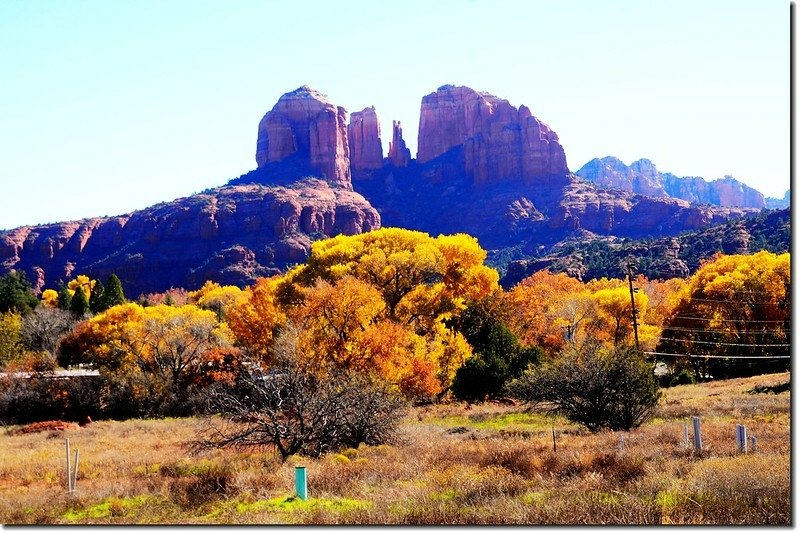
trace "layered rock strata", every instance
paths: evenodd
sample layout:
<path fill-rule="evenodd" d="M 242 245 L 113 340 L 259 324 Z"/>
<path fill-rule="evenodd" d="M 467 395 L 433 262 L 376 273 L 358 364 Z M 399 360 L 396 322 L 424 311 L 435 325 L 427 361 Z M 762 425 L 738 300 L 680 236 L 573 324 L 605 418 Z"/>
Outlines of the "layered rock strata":
<path fill-rule="evenodd" d="M 649 159 L 640 159 L 627 166 L 617 158 L 610 156 L 602 158 L 595 158 L 576 171 L 576 175 L 604 189 L 615 189 L 653 197 L 670 197 L 698 204 L 708 204 L 723 207 L 762 208 L 766 207 L 766 201 L 761 193 L 730 176 L 708 182 L 703 177 L 680 177 L 670 173 L 661 173 Z"/>
<path fill-rule="evenodd" d="M 533 115 L 527 107 L 516 108 L 506 100 L 465 87 L 446 85 L 423 97 L 421 105 L 417 160 L 420 164 L 428 162 L 457 147 L 462 148 L 465 175 L 475 185 L 485 185 L 491 183 L 515 183 L 527 186 L 545 185 L 556 187 L 567 183 L 569 174 L 564 151 L 555 132 Z"/>
<path fill-rule="evenodd" d="M 20 268 L 36 281 L 37 289 L 56 288 L 58 283 L 83 272 L 103 279 L 113 271 L 119 276 L 129 296 L 165 290 L 171 287 L 197 288 L 207 279 L 238 285 L 250 284 L 259 276 L 276 274 L 289 265 L 303 262 L 307 258 L 313 238 L 343 234 L 352 235 L 380 228 L 380 215 L 360 194 L 329 185 L 326 181 L 313 179 L 298 182 L 288 187 L 268 187 L 255 184 L 225 187 L 158 205 L 120 217 L 88 219 L 41 226 L 27 226 L 0 233 L 0 265 L 3 271 Z"/>
<path fill-rule="evenodd" d="M 267 112 L 259 123 L 256 156 L 257 167 L 262 167 L 270 163 L 279 162 L 295 155 L 302 159 L 307 159 L 310 166 L 320 177 L 338 186 L 351 189 L 350 157 L 347 137 L 346 110 L 342 107 L 333 105 L 325 95 L 307 86 L 303 86 L 293 91 L 282 95 L 271 111 Z"/>
<path fill-rule="evenodd" d="M 347 130 L 349 146 L 351 167 L 353 172 L 374 170 L 383 166 L 383 152 L 380 134 L 380 128 L 374 105 L 361 111 L 352 113 L 350 119 Z"/>

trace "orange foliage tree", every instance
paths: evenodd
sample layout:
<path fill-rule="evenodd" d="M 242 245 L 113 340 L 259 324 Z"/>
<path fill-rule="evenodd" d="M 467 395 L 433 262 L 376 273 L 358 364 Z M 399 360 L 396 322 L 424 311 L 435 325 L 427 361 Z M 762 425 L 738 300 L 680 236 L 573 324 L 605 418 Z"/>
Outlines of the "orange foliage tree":
<path fill-rule="evenodd" d="M 669 317 L 657 350 L 672 354 L 717 357 L 713 358 L 694 357 L 677 360 L 678 364 L 692 367 L 698 378 L 710 375 L 718 377 L 743 375 L 787 369 L 789 360 L 791 310 L 790 253 L 778 254 L 763 251 L 752 255 L 718 255 L 703 264 L 681 290 L 679 302 Z M 717 358 L 721 356 L 739 356 L 736 359 Z"/>
<path fill-rule="evenodd" d="M 286 315 L 282 307 L 278 302 L 277 293 L 283 277 L 259 278 L 254 285 L 245 289 L 240 297 L 225 311 L 227 323 L 235 336 L 237 345 L 245 349 L 251 358 L 268 366 L 272 361 L 271 346 L 278 329 L 286 323 Z"/>
<path fill-rule="evenodd" d="M 526 278 L 507 293 L 509 327 L 516 333 L 524 344 L 538 346 L 551 352 L 557 352 L 563 348 L 567 339 L 577 340 L 583 337 L 587 323 L 593 312 L 593 304 L 583 283 L 563 273 L 554 274 L 546 270 L 541 270 Z"/>
<path fill-rule="evenodd" d="M 465 308 L 467 302 L 483 298 L 498 290 L 498 273 L 483 264 L 486 254 L 474 238 L 461 234 L 434 238 L 422 232 L 388 228 L 356 236 L 342 236 L 315 242 L 308 262 L 279 277 L 261 280 L 245 292 L 245 298 L 229 311 L 228 320 L 240 344 L 265 362 L 270 362 L 270 345 L 278 329 L 289 320 L 298 327 L 298 344 L 301 352 L 321 369 L 331 362 L 342 368 L 377 374 L 410 396 L 438 395 L 448 387 L 457 369 L 472 352 L 462 335 L 446 327 L 445 321 Z"/>
<path fill-rule="evenodd" d="M 569 342 L 581 346 L 588 341 L 597 341 L 609 347 L 626 344 L 634 343 L 630 289 L 626 280 L 604 278 L 583 283 L 562 273 L 556 274 L 543 270 L 528 277 L 507 293 L 508 321 L 512 329 L 525 344 L 540 346 L 553 355 L 566 347 Z M 638 334 L 641 350 L 653 350 L 658 340 L 665 318 L 676 304 L 678 299 L 677 294 L 685 283 L 681 281 L 651 282 L 641 276 L 635 280 L 636 291 L 634 296 L 638 320 Z"/>

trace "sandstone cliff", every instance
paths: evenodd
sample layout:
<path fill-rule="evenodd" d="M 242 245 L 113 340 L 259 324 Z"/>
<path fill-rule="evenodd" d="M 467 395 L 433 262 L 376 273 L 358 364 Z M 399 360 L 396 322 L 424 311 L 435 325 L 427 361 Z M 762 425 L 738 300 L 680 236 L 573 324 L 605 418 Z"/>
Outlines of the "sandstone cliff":
<path fill-rule="evenodd" d="M 241 285 L 251 283 L 259 276 L 276 274 L 289 265 L 302 262 L 307 258 L 313 238 L 340 234 L 356 234 L 380 228 L 380 216 L 359 193 L 331 186 L 322 180 L 304 180 L 287 187 L 268 187 L 256 184 L 222 187 L 208 192 L 161 204 L 120 217 L 90 219 L 42 226 L 24 227 L 0 233 L 0 259 L 3 270 L 22 269 L 35 281 L 38 289 L 57 286 L 58 282 L 84 272 L 103 279 L 113 271 L 119 276 L 128 295 L 160 291 L 173 287 L 197 288 L 209 278 L 224 283 Z"/>
<path fill-rule="evenodd" d="M 766 207 L 769 209 L 781 209 L 790 207 L 791 195 L 791 191 L 787 190 L 785 194 L 782 198 L 768 197 L 765 199 Z"/>
<path fill-rule="evenodd" d="M 411 161 L 411 155 L 410 151 L 407 147 L 402 135 L 402 131 L 401 122 L 393 120 L 393 132 L 392 141 L 390 142 L 388 156 L 388 162 L 396 167 L 405 167 L 409 165 Z"/>
<path fill-rule="evenodd" d="M 325 95 L 307 86 L 302 86 L 294 91 L 284 94 L 270 111 L 265 114 L 259 124 L 258 133 L 256 159 L 259 168 L 269 163 L 280 162 L 292 156 L 296 156 L 306 161 L 318 176 L 341 187 L 351 188 L 350 158 L 347 137 L 346 114 L 345 108 L 333 105 Z"/>
<path fill-rule="evenodd" d="M 582 178 L 604 189 L 616 189 L 656 197 L 664 197 L 669 196 L 660 180 L 660 176 L 655 167 L 649 160 L 641 159 L 632 163 L 630 167 L 626 165 L 620 160 L 614 157 L 607 157 L 600 159 L 596 158 L 585 164 L 576 174 Z"/>
<path fill-rule="evenodd" d="M 698 204 L 708 204 L 723 207 L 741 207 L 762 209 L 766 206 L 765 199 L 761 193 L 730 176 L 710 182 L 700 177 L 679 177 L 670 173 L 660 173 L 650 160 L 641 159 L 628 166 L 615 157 L 609 156 L 601 159 L 595 158 L 576 171 L 576 175 L 605 189 L 616 189 L 654 197 L 671 197 Z"/>
<path fill-rule="evenodd" d="M 349 146 L 351 169 L 354 175 L 360 171 L 368 171 L 380 168 L 383 164 L 383 152 L 380 134 L 380 127 L 374 106 L 351 114 L 347 130 Z"/>
<path fill-rule="evenodd" d="M 422 164 L 430 161 L 457 147 L 463 149 L 464 170 L 467 178 L 477 185 L 501 183 L 514 183 L 530 186 L 542 184 L 554 187 L 567 183 L 568 172 L 564 151 L 558 141 L 558 136 L 544 123 L 532 115 L 527 107 L 516 108 L 503 99 L 465 87 L 446 85 L 423 97 L 421 105 L 417 161 Z"/>

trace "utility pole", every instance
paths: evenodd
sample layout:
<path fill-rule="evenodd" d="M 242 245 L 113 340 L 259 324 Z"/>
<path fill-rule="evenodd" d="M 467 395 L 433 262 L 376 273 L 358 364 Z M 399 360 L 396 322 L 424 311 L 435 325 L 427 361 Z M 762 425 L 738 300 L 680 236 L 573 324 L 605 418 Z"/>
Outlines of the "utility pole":
<path fill-rule="evenodd" d="M 632 275 L 632 271 L 631 264 L 627 262 L 627 272 L 629 284 L 630 293 L 632 308 L 632 321 L 635 340 L 635 344 L 637 352 L 639 351 L 638 326 L 637 319 L 637 315 L 635 303 L 634 293 L 638 291 L 638 288 L 633 288 Z"/>

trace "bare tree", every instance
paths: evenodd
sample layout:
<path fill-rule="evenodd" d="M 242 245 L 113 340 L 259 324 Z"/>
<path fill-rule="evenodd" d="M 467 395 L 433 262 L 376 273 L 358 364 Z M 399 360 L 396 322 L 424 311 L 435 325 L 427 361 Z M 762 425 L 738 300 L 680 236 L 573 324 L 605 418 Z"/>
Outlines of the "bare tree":
<path fill-rule="evenodd" d="M 393 438 L 405 403 L 383 383 L 365 376 L 332 369 L 312 369 L 301 355 L 297 354 L 296 333 L 290 325 L 275 341 L 275 363 L 268 373 L 261 373 L 258 368 L 245 371 L 235 386 L 217 385 L 209 390 L 209 404 L 212 411 L 221 414 L 222 418 L 211 418 L 202 438 L 195 443 L 197 449 L 223 447 L 244 447 L 273 445 L 284 459 L 293 454 L 316 456 L 329 451 L 362 443 L 375 444 L 383 443 Z"/>
<path fill-rule="evenodd" d="M 40 306 L 24 318 L 21 330 L 21 340 L 24 347 L 34 352 L 46 352 L 50 357 L 55 357 L 59 341 L 72 329 L 76 322 L 70 312 L 56 308 L 47 308 Z"/>

